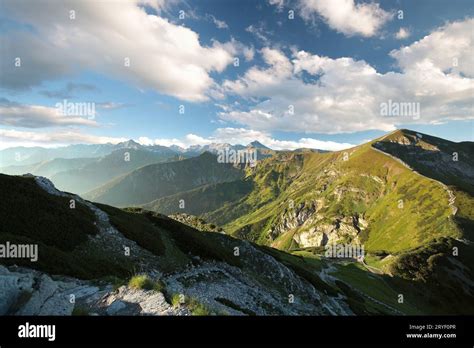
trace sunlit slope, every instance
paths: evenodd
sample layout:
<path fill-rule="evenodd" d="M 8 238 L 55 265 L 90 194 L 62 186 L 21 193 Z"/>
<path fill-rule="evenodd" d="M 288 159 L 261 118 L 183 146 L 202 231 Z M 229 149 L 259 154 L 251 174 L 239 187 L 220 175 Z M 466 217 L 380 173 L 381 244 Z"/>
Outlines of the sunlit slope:
<path fill-rule="evenodd" d="M 461 231 L 453 221 L 448 192 L 433 180 L 415 173 L 399 162 L 373 149 L 370 143 L 345 151 L 325 154 L 310 153 L 282 156 L 260 163 L 254 174 L 255 190 L 242 200 L 208 215 L 211 221 L 223 224 L 225 229 L 237 236 L 284 249 L 319 246 L 328 241 L 353 241 L 363 242 L 368 250 L 383 250 L 394 252 L 413 248 L 439 236 L 460 237 Z M 245 215 L 231 219 L 243 211 Z"/>

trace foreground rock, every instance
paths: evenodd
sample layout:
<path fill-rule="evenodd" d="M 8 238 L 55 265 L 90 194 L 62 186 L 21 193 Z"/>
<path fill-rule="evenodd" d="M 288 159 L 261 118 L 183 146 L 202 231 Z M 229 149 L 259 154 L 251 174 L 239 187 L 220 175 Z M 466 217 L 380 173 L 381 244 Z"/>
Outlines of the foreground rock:
<path fill-rule="evenodd" d="M 134 289 L 124 286 L 115 291 L 110 284 L 97 286 L 90 282 L 67 277 L 51 277 L 43 273 L 29 269 L 14 267 L 7 268 L 0 265 L 0 315 L 55 315 L 64 316 L 77 314 L 78 315 L 187 315 L 191 313 L 183 307 L 175 309 L 166 302 L 164 295 L 160 292 L 149 290 Z"/>

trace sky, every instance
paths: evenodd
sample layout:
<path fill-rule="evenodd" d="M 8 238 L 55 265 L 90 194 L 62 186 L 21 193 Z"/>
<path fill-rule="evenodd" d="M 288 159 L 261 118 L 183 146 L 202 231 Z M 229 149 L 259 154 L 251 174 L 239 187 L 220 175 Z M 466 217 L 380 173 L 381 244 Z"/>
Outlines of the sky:
<path fill-rule="evenodd" d="M 178 145 L 184 147 L 214 143 L 248 144 L 255 139 L 274 149 L 316 148 L 327 150 L 339 150 L 362 143 L 399 128 L 406 128 L 456 141 L 474 141 L 473 111 L 474 89 L 474 2 L 470 0 L 365 1 L 347 0 L 85 0 L 81 1 L 31 0 L 0 0 L 0 147 L 25 146 L 56 146 L 80 143 L 113 143 L 133 139 L 143 144 Z"/>

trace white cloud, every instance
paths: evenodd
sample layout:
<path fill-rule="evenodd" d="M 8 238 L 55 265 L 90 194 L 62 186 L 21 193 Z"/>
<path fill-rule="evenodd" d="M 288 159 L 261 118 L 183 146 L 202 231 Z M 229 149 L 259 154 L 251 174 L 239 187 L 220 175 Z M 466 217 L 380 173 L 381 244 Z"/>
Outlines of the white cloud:
<path fill-rule="evenodd" d="M 302 138 L 296 141 L 279 140 L 272 137 L 268 134 L 269 133 L 242 128 L 235 128 L 228 127 L 224 128 L 219 128 L 215 131 L 212 139 L 214 142 L 246 145 L 255 140 L 275 150 L 292 150 L 300 148 L 310 148 L 324 150 L 336 151 L 345 149 L 355 146 L 348 143 L 339 143 L 331 141 L 323 141 L 312 138 Z"/>
<path fill-rule="evenodd" d="M 275 150 L 291 150 L 299 148 L 310 148 L 335 151 L 345 149 L 353 146 L 352 144 L 329 141 L 323 141 L 312 138 L 302 138 L 296 141 L 279 140 L 272 137 L 267 133 L 243 128 L 217 128 L 211 136 L 205 138 L 195 134 L 188 134 L 181 138 L 161 138 L 153 139 L 143 136 L 136 139 L 138 143 L 148 146 L 153 145 L 158 145 L 167 146 L 176 145 L 185 148 L 195 145 L 208 145 L 214 143 L 225 143 L 246 145 L 255 140 Z M 98 136 L 89 134 L 85 134 L 76 130 L 60 129 L 49 132 L 41 132 L 10 130 L 0 129 L 0 148 L 19 146 L 41 146 L 45 147 L 58 146 L 73 144 L 97 144 L 114 143 L 114 144 L 128 140 L 126 137 L 116 137 Z"/>
<path fill-rule="evenodd" d="M 270 44 L 270 40 L 269 35 L 270 37 L 273 33 L 265 29 L 263 22 L 261 22 L 255 25 L 253 24 L 245 28 L 246 31 L 254 35 L 257 39 L 263 43 L 263 44 L 268 46 Z"/>
<path fill-rule="evenodd" d="M 176 0 L 138 0 L 138 2 L 140 5 L 144 5 L 149 6 L 153 8 L 158 12 L 160 12 L 165 9 L 170 2 L 176 2 Z"/>
<path fill-rule="evenodd" d="M 255 67 L 250 68 L 245 74 L 244 78 L 234 81 L 227 80 L 223 83 L 223 87 L 228 90 L 241 94 L 248 95 L 257 94 L 267 87 L 274 87 L 280 83 L 283 80 L 290 77 L 292 73 L 292 65 L 286 56 L 279 50 L 267 48 L 263 48 L 260 52 L 265 63 L 271 66 L 266 69 Z"/>
<path fill-rule="evenodd" d="M 278 11 L 281 11 L 283 8 L 285 4 L 285 0 L 268 0 L 268 3 L 271 5 L 273 5 L 277 7 Z"/>
<path fill-rule="evenodd" d="M 182 141 L 176 138 L 164 139 L 150 139 L 152 138 L 142 136 L 135 140 L 140 144 L 148 146 L 153 145 L 157 145 L 168 146 L 175 145 L 179 146 L 184 147 L 184 145 Z"/>
<path fill-rule="evenodd" d="M 209 17 L 218 29 L 227 29 L 229 28 L 228 25 L 225 21 L 217 19 L 214 15 L 209 15 Z"/>
<path fill-rule="evenodd" d="M 8 0 L 2 2 L 2 8 L 10 18 L 29 25 L 34 30 L 10 30 L 0 35 L 0 44 L 7 49 L 1 51 L 1 66 L 3 86 L 10 88 L 23 88 L 39 84 L 43 81 L 53 79 L 77 72 L 78 68 L 97 71 L 132 83 L 142 89 L 150 89 L 188 101 L 200 101 L 207 100 L 215 84 L 210 74 L 214 72 L 221 72 L 232 62 L 233 56 L 229 49 L 238 50 L 230 44 L 222 44 L 215 42 L 210 46 L 201 45 L 198 34 L 190 29 L 183 26 L 174 24 L 159 16 L 148 14 L 138 4 L 145 4 L 161 9 L 163 1 L 158 2 L 138 0 L 105 2 L 86 1 L 73 3 L 52 1 L 30 2 Z M 14 67 L 13 63 L 16 56 L 22 59 L 22 67 Z M 75 11 L 75 19 L 71 20 L 69 16 L 71 9 Z M 125 66 L 128 58 L 131 66 Z"/>
<path fill-rule="evenodd" d="M 42 132 L 24 131 L 0 129 L 0 148 L 19 146 L 46 146 L 44 147 L 59 146 L 73 144 L 92 144 L 119 143 L 127 140 L 126 138 L 118 137 L 114 137 L 98 136 L 82 133 L 76 130 L 56 130 L 53 132 Z"/>
<path fill-rule="evenodd" d="M 254 59 L 255 51 L 253 47 L 244 47 L 243 52 L 242 52 L 246 61 L 250 61 Z"/>
<path fill-rule="evenodd" d="M 30 128 L 36 128 L 58 126 L 94 126 L 98 125 L 95 121 L 85 116 L 71 115 L 65 115 L 60 112 L 58 108 L 54 107 L 49 107 L 38 105 L 30 105 L 13 102 L 3 98 L 0 98 L 0 124 L 6 126 L 12 126 Z"/>
<path fill-rule="evenodd" d="M 332 28 L 348 36 L 359 35 L 366 37 L 374 36 L 385 23 L 393 18 L 393 14 L 385 11 L 376 3 L 369 3 L 361 2 L 357 3 L 353 0 L 299 0 L 300 15 L 307 20 L 314 20 L 315 15 L 319 15 Z"/>
<path fill-rule="evenodd" d="M 100 102 L 102 103 L 97 103 L 97 107 L 102 109 L 109 110 L 113 110 L 123 108 L 129 106 L 128 104 L 117 102 Z"/>
<path fill-rule="evenodd" d="M 391 52 L 391 56 L 395 58 L 403 71 L 380 73 L 365 61 L 344 57 L 335 59 L 316 55 L 303 51 L 294 51 L 290 58 L 281 51 L 267 48 L 260 51 L 268 68 L 252 67 L 241 77 L 232 81 L 225 81 L 222 86 L 226 92 L 240 96 L 251 106 L 247 107 L 228 105 L 219 114 L 221 119 L 234 122 L 259 131 L 270 132 L 275 130 L 286 131 L 325 133 L 351 132 L 371 130 L 391 131 L 399 125 L 419 123 L 432 124 L 455 120 L 474 118 L 472 109 L 473 79 L 473 59 L 471 54 L 474 47 L 469 32 L 474 20 L 470 20 L 449 24 L 411 45 Z M 386 103 L 390 100 L 401 103 L 419 103 L 421 111 L 420 117 L 381 117 L 381 103 Z M 453 66 L 453 58 L 457 58 L 457 66 Z M 307 76 L 313 78 L 314 82 L 308 82 Z"/>
<path fill-rule="evenodd" d="M 408 72 L 423 69 L 423 66 L 432 65 L 433 69 L 438 69 L 445 75 L 450 75 L 449 72 L 455 74 L 459 72 L 474 78 L 474 37 L 471 30 L 474 26 L 474 17 L 463 21 L 449 23 L 410 45 L 391 52 L 391 56 L 396 59 L 399 66 L 404 70 Z"/>
<path fill-rule="evenodd" d="M 401 27 L 397 33 L 395 34 L 395 38 L 399 40 L 403 40 L 409 38 L 411 34 L 409 30 L 409 29 Z"/>
<path fill-rule="evenodd" d="M 189 134 L 181 139 L 174 138 L 168 139 L 159 138 L 153 140 L 147 137 L 140 137 L 136 140 L 143 145 L 161 145 L 166 146 L 177 145 L 183 148 L 187 148 L 194 145 L 208 145 L 214 143 L 228 143 L 233 145 L 237 144 L 246 145 L 255 140 L 256 140 L 269 147 L 276 150 L 292 150 L 300 148 L 310 148 L 335 151 L 352 147 L 354 145 L 346 143 L 339 143 L 331 141 L 323 141 L 312 138 L 302 138 L 296 141 L 279 140 L 272 137 L 267 133 L 243 128 L 234 128 L 229 127 L 225 128 L 219 128 L 215 130 L 212 136 L 206 138 L 193 134 Z"/>

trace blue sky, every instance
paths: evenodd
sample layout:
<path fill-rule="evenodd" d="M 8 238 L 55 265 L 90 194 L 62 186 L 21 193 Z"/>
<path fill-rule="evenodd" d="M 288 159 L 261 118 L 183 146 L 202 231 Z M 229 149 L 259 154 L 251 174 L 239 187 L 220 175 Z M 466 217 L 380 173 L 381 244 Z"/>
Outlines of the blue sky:
<path fill-rule="evenodd" d="M 108 1 L 104 2 L 2 0 L 0 20 L 1 59 L 0 136 L 2 147 L 21 145 L 53 146 L 74 143 L 116 142 L 131 138 L 146 144 L 176 144 L 184 146 L 214 142 L 248 143 L 254 139 L 274 148 L 314 147 L 337 150 L 374 138 L 396 128 L 408 128 L 457 141 L 473 140 L 473 33 L 474 3 L 468 0 L 431 1 L 275 0 L 205 1 L 153 0 Z M 58 115 L 57 104 L 65 100 L 72 103 L 92 103 L 97 111 L 94 116 L 78 114 Z M 380 115 L 381 104 L 388 103 L 419 105 L 420 115 Z M 130 58 L 130 67 L 123 64 L 125 58 Z M 20 66 L 14 66 L 16 58 L 21 58 Z"/>

